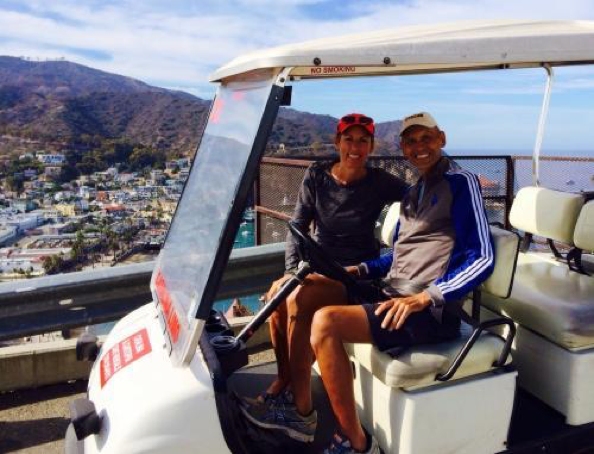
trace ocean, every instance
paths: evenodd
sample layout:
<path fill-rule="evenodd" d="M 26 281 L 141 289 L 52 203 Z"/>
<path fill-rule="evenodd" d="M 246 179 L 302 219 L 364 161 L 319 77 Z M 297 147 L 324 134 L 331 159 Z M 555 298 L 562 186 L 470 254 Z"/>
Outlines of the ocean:
<path fill-rule="evenodd" d="M 571 150 L 567 151 L 553 150 L 543 150 L 541 154 L 540 169 L 540 186 L 561 191 L 573 192 L 586 191 L 594 191 L 594 151 L 582 150 Z M 532 184 L 532 152 L 525 150 L 505 151 L 489 150 L 478 152 L 471 150 L 449 150 L 449 154 L 453 156 L 484 155 L 506 155 L 519 156 L 524 159 L 515 159 L 514 194 L 521 188 Z M 499 180 L 497 172 L 501 170 L 496 165 L 490 169 L 488 165 L 480 168 L 481 174 L 490 179 Z M 477 174 L 477 168 L 468 168 Z"/>

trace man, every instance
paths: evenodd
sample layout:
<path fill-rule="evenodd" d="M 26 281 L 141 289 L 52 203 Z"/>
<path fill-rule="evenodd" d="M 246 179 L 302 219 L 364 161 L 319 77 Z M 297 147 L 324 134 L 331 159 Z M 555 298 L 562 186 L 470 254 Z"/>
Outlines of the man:
<path fill-rule="evenodd" d="M 371 437 L 366 437 L 359 421 L 354 402 L 352 370 L 342 343 L 372 343 L 383 351 L 392 348 L 452 339 L 458 336 L 460 321 L 443 310 L 444 304 L 454 304 L 482 282 L 491 274 L 494 264 L 492 243 L 486 218 L 477 177 L 465 171 L 451 169 L 449 160 L 441 155 L 447 139 L 430 114 L 423 112 L 404 118 L 399 141 L 405 157 L 419 172 L 420 178 L 408 193 L 402 203 L 400 216 L 394 237 L 393 254 L 363 263 L 358 268 L 348 270 L 368 279 L 389 276 L 383 283 L 397 287 L 402 280 L 411 281 L 422 289 L 407 297 L 387 298 L 381 295 L 373 296 L 362 305 L 330 306 L 317 311 L 313 320 L 311 342 L 339 428 L 331 445 L 324 453 L 379 453 L 377 442 Z"/>
<path fill-rule="evenodd" d="M 399 141 L 405 157 L 419 172 L 420 178 L 404 197 L 394 237 L 393 253 L 346 269 L 351 273 L 364 279 L 376 279 L 388 276 L 379 285 L 362 285 L 361 292 L 365 296 L 356 304 L 351 304 L 347 295 L 334 306 L 323 307 L 315 312 L 311 330 L 311 343 L 321 371 L 323 381 L 339 426 L 331 445 L 325 452 L 329 454 L 379 453 L 377 442 L 371 437 L 366 436 L 359 421 L 354 402 L 352 370 L 342 343 L 372 343 L 382 351 L 416 344 L 443 341 L 459 336 L 459 319 L 442 310 L 444 305 L 455 303 L 489 276 L 493 268 L 493 249 L 477 177 L 467 172 L 451 169 L 449 160 L 441 155 L 447 139 L 430 114 L 424 112 L 404 118 Z M 269 406 L 266 411 L 273 416 L 265 427 L 277 429 L 287 427 L 299 431 L 308 427 L 306 418 L 300 418 L 288 402 L 281 407 Z M 403 282 L 409 287 L 418 288 L 410 296 L 389 298 L 389 294 L 397 294 Z M 289 420 L 285 418 L 287 412 L 293 417 Z"/>

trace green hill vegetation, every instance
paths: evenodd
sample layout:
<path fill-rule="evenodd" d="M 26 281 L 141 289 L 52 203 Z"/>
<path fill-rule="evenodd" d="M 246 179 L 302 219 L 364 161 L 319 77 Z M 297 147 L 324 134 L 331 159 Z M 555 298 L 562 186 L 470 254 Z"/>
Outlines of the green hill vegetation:
<path fill-rule="evenodd" d="M 66 61 L 33 62 L 13 57 L 0 57 L 0 157 L 38 151 L 66 153 L 69 166 L 64 175 L 85 174 L 118 163 L 128 171 L 144 166 L 159 166 L 165 159 L 193 155 L 201 136 L 211 102 L 186 93 L 154 87 L 130 78 L 104 72 Z M 281 143 L 290 151 L 284 155 L 309 154 L 333 154 L 332 148 L 321 145 L 332 143 L 337 119 L 330 116 L 307 113 L 288 108 L 282 108 L 272 131 L 267 150 L 267 154 L 276 154 Z M 396 121 L 378 124 L 376 142 L 376 154 L 390 154 L 398 151 L 394 142 L 401 124 Z"/>

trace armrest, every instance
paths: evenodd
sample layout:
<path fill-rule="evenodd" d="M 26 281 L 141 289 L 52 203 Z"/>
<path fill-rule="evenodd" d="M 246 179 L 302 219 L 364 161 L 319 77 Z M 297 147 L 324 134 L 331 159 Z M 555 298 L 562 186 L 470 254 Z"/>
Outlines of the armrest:
<path fill-rule="evenodd" d="M 500 325 L 507 325 L 509 329 L 504 345 L 497 361 L 493 363 L 493 367 L 501 367 L 506 364 L 511 348 L 516 331 L 515 325 L 511 319 L 506 317 L 502 317 L 480 322 L 470 316 L 459 306 L 454 304 L 444 306 L 447 310 L 460 318 L 467 323 L 474 327 L 473 333 L 465 344 L 458 353 L 449 368 L 445 373 L 436 375 L 436 381 L 446 381 L 452 378 L 476 342 L 483 331 L 489 328 Z"/>

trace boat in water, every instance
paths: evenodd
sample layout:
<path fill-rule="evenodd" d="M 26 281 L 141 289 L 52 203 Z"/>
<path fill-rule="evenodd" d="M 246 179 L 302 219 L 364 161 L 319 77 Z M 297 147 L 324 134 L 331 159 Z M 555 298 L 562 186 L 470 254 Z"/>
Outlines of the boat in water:
<path fill-rule="evenodd" d="M 247 306 L 244 306 L 241 302 L 239 298 L 235 298 L 225 313 L 225 316 L 227 320 L 239 317 L 244 317 L 254 315 Z"/>

